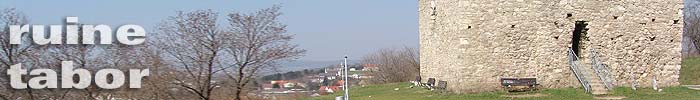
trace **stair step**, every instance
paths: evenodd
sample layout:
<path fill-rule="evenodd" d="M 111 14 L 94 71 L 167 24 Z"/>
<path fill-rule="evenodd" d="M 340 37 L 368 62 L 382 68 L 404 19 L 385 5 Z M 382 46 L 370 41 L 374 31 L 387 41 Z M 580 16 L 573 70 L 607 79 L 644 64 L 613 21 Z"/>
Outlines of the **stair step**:
<path fill-rule="evenodd" d="M 596 94 L 596 93 L 599 94 L 607 94 L 609 92 L 605 91 L 594 91 L 591 93 Z"/>
<path fill-rule="evenodd" d="M 607 92 L 592 92 L 593 95 L 602 95 L 609 94 Z"/>
<path fill-rule="evenodd" d="M 580 65 L 583 65 L 578 67 L 578 74 L 582 75 L 582 76 L 587 82 L 590 87 L 590 93 L 594 95 L 604 95 L 609 94 L 609 90 L 607 89 L 605 84 L 598 76 L 593 68 L 593 67 L 587 65 L 591 65 L 586 62 L 579 62 Z"/>
<path fill-rule="evenodd" d="M 594 99 L 607 100 L 621 100 L 627 97 L 621 96 L 594 96 Z"/>
<path fill-rule="evenodd" d="M 599 86 L 604 87 L 605 85 L 598 83 L 592 83 L 589 85 L 594 86 Z"/>
<path fill-rule="evenodd" d="M 594 95 L 607 95 L 609 93 L 591 93 Z"/>
<path fill-rule="evenodd" d="M 592 89 L 592 91 L 603 91 L 607 92 L 609 90 L 605 89 Z"/>
<path fill-rule="evenodd" d="M 605 89 L 605 87 L 601 85 L 595 86 L 592 85 L 591 87 L 594 88 L 598 88 Z"/>

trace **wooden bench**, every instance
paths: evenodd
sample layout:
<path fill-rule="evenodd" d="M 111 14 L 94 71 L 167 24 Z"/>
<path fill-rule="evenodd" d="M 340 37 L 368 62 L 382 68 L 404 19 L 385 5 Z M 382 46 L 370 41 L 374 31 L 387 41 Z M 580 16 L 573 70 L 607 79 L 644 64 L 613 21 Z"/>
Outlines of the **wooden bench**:
<path fill-rule="evenodd" d="M 416 86 L 417 86 L 429 89 L 429 90 L 433 90 L 435 88 L 436 82 L 435 78 L 428 78 L 427 82 L 426 83 L 422 83 L 420 82 L 421 78 L 420 77 L 416 77 L 416 81 L 413 82 L 417 82 L 413 84 Z"/>
<path fill-rule="evenodd" d="M 428 83 L 425 83 L 425 85 L 432 88 L 434 85 L 435 87 L 435 78 L 428 78 Z"/>
<path fill-rule="evenodd" d="M 447 81 L 439 81 L 436 87 L 437 89 L 441 89 L 442 90 L 446 89 L 447 85 Z"/>
<path fill-rule="evenodd" d="M 501 78 L 500 81 L 501 85 L 509 92 L 522 91 L 530 91 L 537 90 L 539 85 L 536 80 L 536 78 Z"/>
<path fill-rule="evenodd" d="M 439 81 L 436 87 L 437 91 L 438 89 L 440 93 L 443 94 L 447 92 L 447 88 L 446 90 L 447 86 L 447 81 Z"/>
<path fill-rule="evenodd" d="M 415 80 L 411 82 L 412 84 L 413 82 L 414 86 L 422 86 L 421 80 L 422 81 L 420 76 L 416 76 L 416 79 Z"/>

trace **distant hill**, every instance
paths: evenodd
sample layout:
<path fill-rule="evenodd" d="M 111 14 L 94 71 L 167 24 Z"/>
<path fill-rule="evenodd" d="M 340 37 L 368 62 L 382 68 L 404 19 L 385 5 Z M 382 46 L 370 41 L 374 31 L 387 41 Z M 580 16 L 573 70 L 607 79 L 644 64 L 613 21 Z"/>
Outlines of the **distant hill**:
<path fill-rule="evenodd" d="M 327 61 L 320 61 L 302 60 L 298 60 L 294 61 L 282 62 L 278 65 L 283 66 L 276 72 L 272 72 L 268 74 L 281 73 L 291 71 L 295 71 L 307 69 L 314 69 L 327 67 L 332 65 L 335 66 L 339 65 L 342 61 L 343 60 Z M 356 63 L 360 61 L 352 60 L 348 60 L 348 64 L 351 65 Z"/>

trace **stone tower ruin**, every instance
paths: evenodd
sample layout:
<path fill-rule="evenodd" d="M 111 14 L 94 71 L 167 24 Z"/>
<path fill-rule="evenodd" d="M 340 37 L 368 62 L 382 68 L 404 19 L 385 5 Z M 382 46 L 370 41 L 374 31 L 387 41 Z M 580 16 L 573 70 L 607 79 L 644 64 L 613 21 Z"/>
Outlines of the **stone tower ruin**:
<path fill-rule="evenodd" d="M 582 67 L 591 67 L 590 56 L 590 51 L 594 50 L 602 62 L 611 68 L 612 85 L 628 87 L 637 84 L 642 87 L 649 87 L 653 85 L 655 79 L 659 87 L 679 85 L 678 79 L 681 68 L 681 44 L 683 21 L 682 16 L 683 0 L 418 0 L 419 10 L 420 55 L 421 69 L 420 75 L 424 79 L 433 78 L 449 82 L 447 89 L 458 93 L 471 92 L 492 91 L 501 89 L 499 78 L 510 77 L 536 77 L 541 86 L 546 88 L 577 87 L 581 86 L 569 65 L 568 52 L 571 48 L 577 55 Z"/>

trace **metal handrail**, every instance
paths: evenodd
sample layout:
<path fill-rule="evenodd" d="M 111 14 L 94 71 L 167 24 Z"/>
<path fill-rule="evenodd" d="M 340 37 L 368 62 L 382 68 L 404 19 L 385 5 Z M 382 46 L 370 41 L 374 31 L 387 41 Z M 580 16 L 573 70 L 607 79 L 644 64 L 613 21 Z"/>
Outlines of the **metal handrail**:
<path fill-rule="evenodd" d="M 590 57 L 592 68 L 596 74 L 604 84 L 607 89 L 612 89 L 614 85 L 613 86 L 613 81 L 614 81 L 612 77 L 611 70 L 610 72 L 611 68 L 610 67 L 602 63 L 602 62 L 599 57 L 597 52 L 593 49 L 595 48 L 591 48 L 590 51 Z"/>
<path fill-rule="evenodd" d="M 579 69 L 580 64 L 578 62 L 578 57 L 574 51 L 570 48 L 569 47 L 568 52 L 569 64 L 571 65 L 570 67 L 574 73 L 576 77 L 584 88 L 586 92 L 586 93 L 590 93 L 591 89 L 590 85 L 588 81 L 585 77 L 586 76 L 582 75 L 581 69 Z"/>

